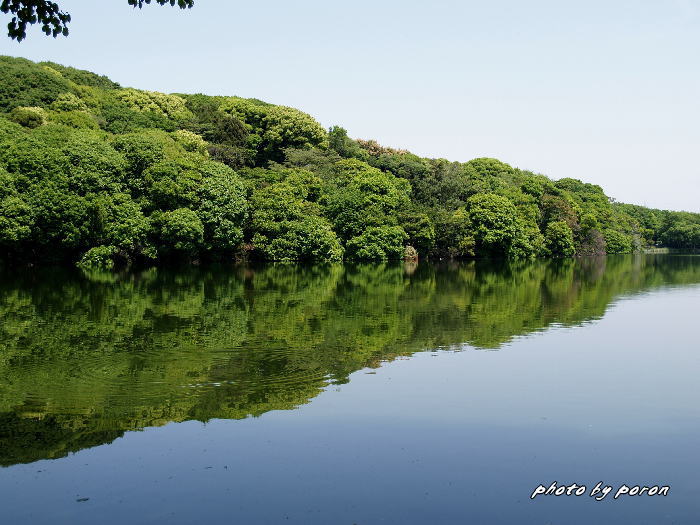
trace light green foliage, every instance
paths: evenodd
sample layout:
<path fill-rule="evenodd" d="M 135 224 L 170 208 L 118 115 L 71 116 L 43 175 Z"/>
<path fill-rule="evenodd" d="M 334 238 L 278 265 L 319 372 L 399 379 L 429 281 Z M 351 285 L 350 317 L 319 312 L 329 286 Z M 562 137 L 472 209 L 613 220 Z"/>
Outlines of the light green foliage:
<path fill-rule="evenodd" d="M 59 149 L 49 146 L 29 136 L 19 136 L 14 141 L 6 139 L 0 146 L 0 163 L 4 164 L 8 172 L 23 176 L 30 179 L 50 178 L 58 174 L 65 174 L 68 170 L 68 159 Z"/>
<path fill-rule="evenodd" d="M 259 189 L 254 193 L 251 204 L 252 212 L 252 243 L 255 251 L 260 257 L 270 260 L 288 261 L 295 260 L 336 261 L 342 258 L 343 250 L 330 222 L 321 215 L 322 210 L 316 202 L 319 196 L 322 181 L 308 172 L 293 170 L 288 170 L 279 174 L 284 180 Z"/>
<path fill-rule="evenodd" d="M 138 90 L 129 88 L 120 90 L 116 92 L 116 97 L 127 105 L 130 109 L 145 113 L 150 113 L 173 120 L 180 121 L 192 118 L 192 113 L 187 109 L 185 99 L 176 95 L 171 95 L 155 92 Z"/>
<path fill-rule="evenodd" d="M 548 224 L 545 233 L 545 245 L 550 255 L 557 257 L 568 257 L 574 255 L 575 251 L 573 232 L 569 226 L 565 221 L 555 221 Z"/>
<path fill-rule="evenodd" d="M 385 226 L 371 226 L 359 235 L 354 236 L 347 242 L 346 249 L 349 258 L 355 260 L 384 260 L 399 259 L 403 257 L 405 242 L 407 238 L 406 232 L 401 227 L 384 225 Z"/>
<path fill-rule="evenodd" d="M 88 113 L 84 111 L 62 111 L 60 112 L 50 112 L 49 117 L 51 121 L 69 127 L 80 129 L 99 129 L 99 125 L 96 119 Z"/>
<path fill-rule="evenodd" d="M 468 209 L 470 221 L 476 243 L 476 255 L 497 256 L 503 256 L 507 254 L 517 232 L 517 211 L 514 205 L 505 197 L 491 193 L 473 195 L 468 201 Z"/>
<path fill-rule="evenodd" d="M 543 196 L 545 192 L 551 192 L 554 187 L 553 181 L 542 175 L 528 174 L 523 174 L 521 185 L 520 187 L 523 193 L 527 194 L 539 199 Z"/>
<path fill-rule="evenodd" d="M 86 86 L 105 89 L 116 89 L 121 86 L 117 83 L 112 81 L 105 76 L 99 75 L 92 72 L 65 66 L 52 62 L 41 62 L 40 65 L 59 73 L 62 77 L 80 86 Z"/>
<path fill-rule="evenodd" d="M 16 107 L 10 112 L 9 116 L 10 120 L 24 127 L 32 129 L 44 125 L 47 121 L 48 117 L 46 111 L 40 107 Z"/>
<path fill-rule="evenodd" d="M 493 158 L 476 158 L 464 164 L 465 171 L 466 171 L 472 175 L 479 175 L 483 177 L 494 177 L 505 178 L 515 174 L 515 169 L 509 165 Z"/>
<path fill-rule="evenodd" d="M 166 134 L 155 131 L 143 131 L 117 136 L 113 143 L 114 148 L 123 154 L 127 162 L 127 170 L 128 174 L 135 186 L 139 185 L 133 180 L 140 177 L 147 168 L 164 159 L 166 155 L 166 150 L 173 144 L 173 140 Z"/>
<path fill-rule="evenodd" d="M 407 209 L 410 204 L 410 185 L 406 180 L 397 178 L 390 174 L 381 171 L 355 159 L 349 159 L 336 162 L 337 175 L 327 200 L 327 212 L 341 238 L 348 240 L 360 235 L 370 226 L 398 226 L 398 213 Z"/>
<path fill-rule="evenodd" d="M 87 270 L 111 270 L 115 264 L 114 258 L 116 254 L 117 250 L 114 246 L 96 246 L 87 251 L 81 258 L 77 264 L 80 267 Z"/>
<path fill-rule="evenodd" d="M 632 239 L 628 235 L 611 229 L 607 229 L 603 231 L 606 247 L 606 252 L 610 254 L 632 253 Z"/>
<path fill-rule="evenodd" d="M 204 179 L 199 190 L 200 201 L 197 212 L 204 228 L 204 240 L 209 249 L 220 251 L 235 251 L 243 240 L 243 226 L 248 214 L 248 207 L 246 187 L 238 176 L 227 167 L 211 163 L 212 168 Z"/>
<path fill-rule="evenodd" d="M 50 106 L 51 109 L 57 111 L 87 111 L 87 105 L 73 93 L 61 93 Z"/>
<path fill-rule="evenodd" d="M 185 151 L 197 153 L 203 156 L 208 156 L 207 144 L 201 136 L 190 131 L 184 130 L 179 130 L 173 133 L 175 141 L 181 145 Z"/>

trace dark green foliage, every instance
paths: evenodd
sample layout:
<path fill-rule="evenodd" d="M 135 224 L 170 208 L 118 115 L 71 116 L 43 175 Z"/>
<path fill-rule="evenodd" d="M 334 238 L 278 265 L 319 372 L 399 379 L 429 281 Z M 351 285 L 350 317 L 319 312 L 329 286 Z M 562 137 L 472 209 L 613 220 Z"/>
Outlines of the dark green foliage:
<path fill-rule="evenodd" d="M 10 195 L 0 199 L 0 245 L 7 249 L 15 249 L 22 246 L 26 240 L 27 242 L 31 237 L 31 232 L 34 221 L 32 208 L 21 198 L 15 195 Z"/>
<path fill-rule="evenodd" d="M 25 59 L 0 56 L 0 112 L 7 112 L 16 107 L 46 107 L 58 98 L 59 94 L 72 90 L 69 81 L 52 69 L 40 66 Z"/>
<path fill-rule="evenodd" d="M 26 38 L 27 25 L 40 24 L 43 32 L 48 36 L 56 37 L 60 35 L 67 36 L 69 33 L 68 24 L 71 20 L 71 15 L 61 10 L 60 6 L 55 2 L 47 0 L 3 0 L 0 4 L 0 12 L 12 15 L 12 19 L 8 26 L 8 37 L 21 41 Z M 173 6 L 177 4 L 181 9 L 189 8 L 194 5 L 194 0 L 155 0 L 156 4 L 163 5 L 169 4 Z M 140 8 L 145 4 L 150 4 L 152 0 L 127 0 L 129 5 Z"/>
<path fill-rule="evenodd" d="M 0 161 L 8 172 L 21 176 L 21 180 L 28 179 L 47 179 L 59 174 L 64 174 L 68 171 L 69 161 L 65 154 L 58 149 L 47 145 L 43 142 L 27 136 L 19 136 L 16 141 L 5 140 L 0 146 Z"/>
<path fill-rule="evenodd" d="M 338 125 L 326 132 L 312 117 L 295 109 L 237 97 L 167 94 L 122 88 L 105 77 L 52 63 L 35 64 L 27 60 L 0 56 L 0 245 L 3 255 L 10 259 L 83 261 L 84 266 L 103 268 L 153 260 L 256 257 L 267 260 L 293 261 L 383 260 L 404 258 L 483 257 L 517 259 L 630 252 L 661 245 L 679 249 L 697 249 L 700 244 L 700 214 L 664 211 L 611 202 L 598 186 L 571 179 L 552 180 L 487 157 L 463 163 L 424 158 L 370 141 L 352 139 Z"/>
<path fill-rule="evenodd" d="M 354 158 L 365 161 L 368 161 L 370 156 L 368 152 L 362 148 L 357 142 L 348 137 L 347 132 L 345 129 L 339 126 L 335 126 L 330 128 L 328 135 L 329 147 L 338 153 L 341 157 L 348 158 Z"/>
<path fill-rule="evenodd" d="M 435 229 L 432 221 L 425 213 L 411 212 L 401 215 L 401 224 L 407 236 L 407 243 L 415 248 L 420 256 L 431 254 L 435 246 Z"/>
<path fill-rule="evenodd" d="M 336 162 L 337 176 L 329 191 L 327 206 L 328 214 L 333 221 L 336 230 L 343 239 L 348 240 L 365 232 L 368 226 L 398 226 L 398 213 L 407 209 L 409 205 L 410 185 L 404 180 L 392 176 L 355 159 Z"/>
<path fill-rule="evenodd" d="M 666 230 L 662 237 L 663 240 L 666 245 L 676 248 L 689 248 L 694 249 L 700 247 L 700 224 L 683 221 L 675 224 Z"/>
<path fill-rule="evenodd" d="M 88 71 L 65 66 L 49 61 L 39 63 L 40 65 L 48 67 L 60 73 L 65 78 L 78 85 L 107 89 L 117 89 L 121 86 L 107 77 Z"/>

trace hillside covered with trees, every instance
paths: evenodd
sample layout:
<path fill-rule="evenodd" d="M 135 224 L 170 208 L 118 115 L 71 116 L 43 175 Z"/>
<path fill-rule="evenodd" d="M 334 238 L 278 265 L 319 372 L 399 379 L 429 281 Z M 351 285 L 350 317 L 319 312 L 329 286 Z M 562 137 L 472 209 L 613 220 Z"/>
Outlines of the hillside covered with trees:
<path fill-rule="evenodd" d="M 351 139 L 342 127 L 326 130 L 310 116 L 296 109 L 233 96 L 167 94 L 124 88 L 105 77 L 52 63 L 36 63 L 20 58 L 0 57 L 0 254 L 13 261 L 73 261 L 90 268 L 178 259 L 185 260 L 246 258 L 281 261 L 385 260 L 406 257 L 459 257 L 524 258 L 627 253 L 658 245 L 684 249 L 700 247 L 700 214 L 658 210 L 612 202 L 598 186 L 567 178 L 554 181 L 543 175 L 517 169 L 495 159 L 481 158 L 464 163 L 420 157 L 370 141 Z"/>

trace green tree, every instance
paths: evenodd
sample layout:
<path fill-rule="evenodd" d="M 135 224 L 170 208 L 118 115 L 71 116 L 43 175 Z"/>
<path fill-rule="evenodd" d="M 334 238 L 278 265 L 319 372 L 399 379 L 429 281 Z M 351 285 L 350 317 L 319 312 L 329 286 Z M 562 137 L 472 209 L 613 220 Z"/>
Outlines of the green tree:
<path fill-rule="evenodd" d="M 404 254 L 404 245 L 407 238 L 406 232 L 400 226 L 392 226 L 384 225 L 382 226 L 371 226 L 367 228 L 359 235 L 353 237 L 347 242 L 346 249 L 349 258 L 355 260 L 383 260 L 400 259 Z"/>
<path fill-rule="evenodd" d="M 166 212 L 159 212 L 153 215 L 153 221 L 159 241 L 161 249 L 167 252 L 173 251 L 185 255 L 195 255 L 202 245 L 204 238 L 204 227 L 200 219 L 195 212 L 187 208 L 180 208 L 175 210 Z"/>
<path fill-rule="evenodd" d="M 569 226 L 565 221 L 555 221 L 549 223 L 546 228 L 545 234 L 545 245 L 550 255 L 557 257 L 568 257 L 574 255 L 575 251 L 573 232 Z"/>
<path fill-rule="evenodd" d="M 632 240 L 630 236 L 612 229 L 606 229 L 603 233 L 605 241 L 606 249 L 607 254 L 613 254 L 632 253 Z"/>
<path fill-rule="evenodd" d="M 330 222 L 322 215 L 322 210 L 316 202 L 321 181 L 308 172 L 289 170 L 281 174 L 285 180 L 260 189 L 254 193 L 251 204 L 252 214 L 252 243 L 256 254 L 267 260 L 287 261 L 300 260 L 325 261 L 337 261 L 342 258 L 343 250 Z"/>
<path fill-rule="evenodd" d="M 505 256 L 516 235 L 517 229 L 517 210 L 511 201 L 505 197 L 491 193 L 473 195 L 469 198 L 468 203 L 469 216 L 476 243 L 476 251 L 477 255 L 496 256 Z"/>

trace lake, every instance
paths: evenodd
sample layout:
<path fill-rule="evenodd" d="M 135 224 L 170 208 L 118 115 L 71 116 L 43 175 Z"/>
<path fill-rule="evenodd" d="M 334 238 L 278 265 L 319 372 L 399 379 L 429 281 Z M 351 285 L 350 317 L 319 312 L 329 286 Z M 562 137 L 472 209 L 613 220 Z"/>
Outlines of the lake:
<path fill-rule="evenodd" d="M 699 342 L 700 256 L 637 255 L 495 264 L 484 261 L 341 266 L 214 266 L 148 270 L 118 274 L 90 274 L 58 269 L 0 270 L 0 523 L 150 523 L 333 524 L 695 524 L 700 519 L 697 474 L 700 469 L 700 346 Z M 668 495 L 614 496 L 621 485 L 668 486 Z M 531 495 L 538 486 L 585 484 L 585 495 Z M 599 481 L 613 490 L 599 502 L 588 494 Z"/>

